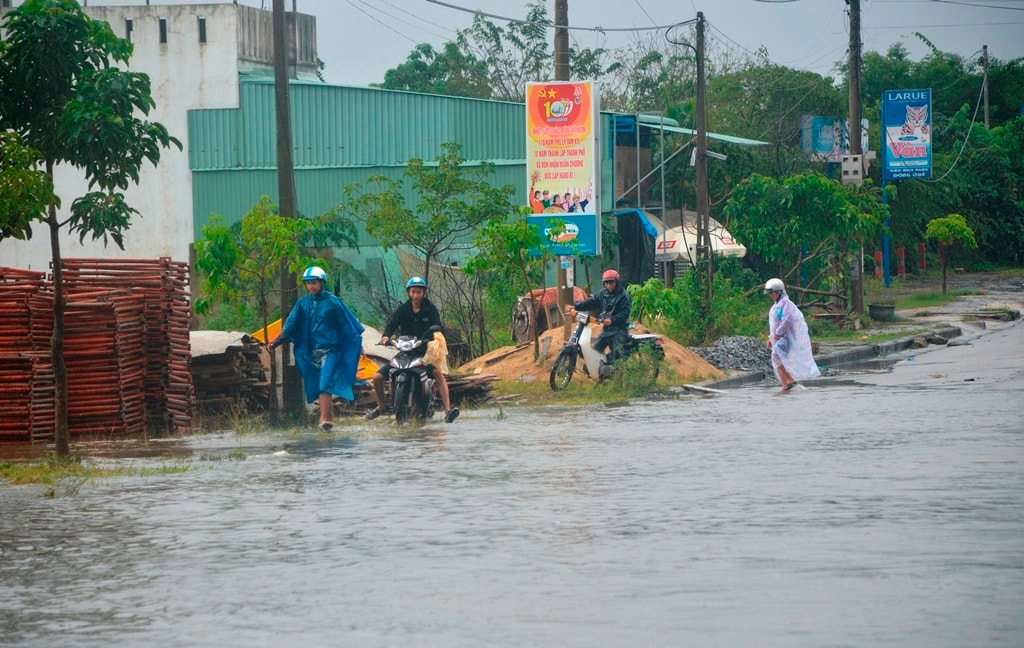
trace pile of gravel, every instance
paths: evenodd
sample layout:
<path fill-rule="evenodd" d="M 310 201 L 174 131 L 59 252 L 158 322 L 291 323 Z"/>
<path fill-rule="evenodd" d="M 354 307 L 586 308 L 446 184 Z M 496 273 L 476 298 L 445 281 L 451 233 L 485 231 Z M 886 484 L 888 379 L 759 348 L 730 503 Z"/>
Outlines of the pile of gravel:
<path fill-rule="evenodd" d="M 689 349 L 717 368 L 729 372 L 739 372 L 762 371 L 766 380 L 775 380 L 774 373 L 771 362 L 771 353 L 763 341 L 755 337 L 743 336 L 733 336 L 719 339 L 712 347 L 690 347 Z"/>

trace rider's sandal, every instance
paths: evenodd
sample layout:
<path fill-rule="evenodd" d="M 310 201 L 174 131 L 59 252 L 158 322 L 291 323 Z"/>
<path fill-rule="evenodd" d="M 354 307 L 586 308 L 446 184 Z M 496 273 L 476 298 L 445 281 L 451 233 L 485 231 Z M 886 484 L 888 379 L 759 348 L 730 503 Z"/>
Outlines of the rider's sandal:
<path fill-rule="evenodd" d="M 319 427 L 324 431 L 327 432 L 333 429 L 333 423 L 328 421 L 323 421 L 319 423 Z"/>
<path fill-rule="evenodd" d="M 459 417 L 460 411 L 458 407 L 454 407 L 447 411 L 445 419 L 447 423 L 451 423 Z"/>
<path fill-rule="evenodd" d="M 378 406 L 368 411 L 364 417 L 368 420 L 373 420 L 380 416 L 383 411 L 381 407 Z"/>

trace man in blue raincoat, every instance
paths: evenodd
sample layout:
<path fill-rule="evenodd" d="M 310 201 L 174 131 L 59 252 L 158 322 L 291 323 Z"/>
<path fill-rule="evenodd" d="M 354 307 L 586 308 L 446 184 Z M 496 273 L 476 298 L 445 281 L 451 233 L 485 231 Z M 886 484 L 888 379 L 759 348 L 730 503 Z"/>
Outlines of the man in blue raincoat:
<path fill-rule="evenodd" d="M 354 400 L 352 389 L 362 348 L 362 335 L 364 328 L 345 304 L 336 296 L 326 289 L 327 273 L 319 266 L 311 266 L 304 272 L 302 279 L 309 294 L 298 300 L 285 321 L 281 332 L 267 347 L 272 350 L 286 339 L 292 341 L 296 365 L 302 377 L 307 403 L 317 401 L 320 409 L 320 427 L 326 431 L 332 429 L 334 423 L 333 396 Z"/>

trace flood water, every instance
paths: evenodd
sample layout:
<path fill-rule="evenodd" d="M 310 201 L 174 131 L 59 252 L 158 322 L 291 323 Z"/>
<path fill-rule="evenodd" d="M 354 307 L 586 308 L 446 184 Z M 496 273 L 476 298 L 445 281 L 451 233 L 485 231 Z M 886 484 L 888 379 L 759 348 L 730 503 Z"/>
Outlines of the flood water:
<path fill-rule="evenodd" d="M 48 499 L 36 489 L 0 488 L 0 645 L 35 646 L 552 646 L 1024 646 L 1024 428 L 1020 416 L 1024 379 L 953 382 L 926 375 L 900 380 L 900 366 L 891 371 L 820 382 L 793 396 L 776 397 L 770 387 L 746 387 L 710 397 L 692 396 L 580 408 L 518 408 L 469 410 L 452 426 L 441 422 L 398 434 L 391 423 L 355 421 L 329 436 L 311 430 L 239 436 L 230 433 L 163 442 L 170 458 L 132 459 L 133 466 L 187 463 L 194 468 L 183 474 L 105 481 Z"/>

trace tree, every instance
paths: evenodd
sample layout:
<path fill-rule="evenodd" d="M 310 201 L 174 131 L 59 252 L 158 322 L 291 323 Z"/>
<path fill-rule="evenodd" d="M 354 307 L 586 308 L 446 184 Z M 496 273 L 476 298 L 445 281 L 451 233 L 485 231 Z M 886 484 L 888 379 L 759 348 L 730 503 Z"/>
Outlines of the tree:
<path fill-rule="evenodd" d="M 202 230 L 203 238 L 196 243 L 196 268 L 201 277 L 200 296 L 195 301 L 196 312 L 203 314 L 208 313 L 214 304 L 228 308 L 237 308 L 256 299 L 258 316 L 265 331 L 270 320 L 272 304 L 271 296 L 280 291 L 280 264 L 285 263 L 291 273 L 300 275 L 307 266 L 316 265 L 328 268 L 333 276 L 338 275 L 337 268 L 324 258 L 308 254 L 301 243 L 317 239 L 322 244 L 325 239 L 329 244 L 354 246 L 356 242 L 354 231 L 350 228 L 339 229 L 336 221 L 328 214 L 313 220 L 302 218 L 289 219 L 281 216 L 269 196 L 263 196 L 251 210 L 237 223 L 229 226 L 221 215 L 215 215 Z M 275 421 L 279 415 L 275 387 L 270 394 L 270 409 Z M 276 355 L 271 353 L 271 385 L 277 387 L 277 373 Z"/>
<path fill-rule="evenodd" d="M 70 453 L 67 400 L 67 374 L 64 359 L 64 319 L 65 305 L 59 231 L 64 226 L 80 236 L 112 241 L 123 249 L 123 237 L 137 211 L 127 204 L 123 192 L 138 179 L 143 163 L 158 164 L 163 147 L 180 144 L 161 124 L 143 119 L 154 106 L 148 75 L 125 71 L 132 53 L 132 43 L 115 36 L 108 24 L 90 19 L 74 0 L 28 0 L 5 16 L 6 40 L 0 41 L 0 125 L 20 135 L 27 147 L 38 151 L 44 173 L 52 180 L 55 166 L 64 163 L 82 171 L 89 182 L 89 192 L 71 202 L 69 218 L 58 221 L 56 194 L 39 209 L 0 214 L 2 234 L 25 240 L 31 236 L 31 222 L 44 222 L 49 227 L 54 279 L 54 333 L 50 344 L 55 376 L 56 423 L 55 434 L 57 454 L 66 455 Z"/>
<path fill-rule="evenodd" d="M 781 181 L 754 173 L 736 189 L 723 211 L 731 233 L 753 253 L 774 267 L 772 273 L 786 280 L 802 269 L 810 275 L 803 285 L 814 286 L 825 279 L 827 291 L 836 291 L 849 256 L 859 249 L 861 241 L 874 233 L 888 212 L 878 190 L 869 185 L 863 187 L 835 182 L 819 174 L 809 173 L 791 176 Z"/>
<path fill-rule="evenodd" d="M 501 277 L 501 282 L 520 286 L 521 294 L 533 295 L 535 282 L 542 281 L 544 264 L 555 256 L 550 251 L 550 239 L 545 242 L 537 226 L 529 223 L 527 216 L 530 212 L 529 207 L 521 207 L 518 214 L 511 217 L 497 217 L 489 221 L 477 234 L 473 241 L 478 253 L 466 261 L 465 270 L 469 275 L 489 275 Z M 532 312 L 531 327 L 535 326 L 539 319 L 541 299 L 531 299 Z M 552 223 L 551 234 L 557 237 L 564 229 L 564 221 Z M 535 359 L 540 357 L 539 336 L 530 331 L 534 341 Z"/>
<path fill-rule="evenodd" d="M 486 65 L 471 54 L 464 53 L 456 43 L 448 41 L 444 45 L 439 53 L 429 44 L 418 44 L 408 56 L 406 62 L 386 71 L 382 88 L 392 90 L 400 90 L 425 93 L 486 99 L 490 97 L 490 88 Z"/>
<path fill-rule="evenodd" d="M 471 242 L 471 235 L 494 216 L 512 213 L 515 209 L 510 201 L 515 189 L 509 185 L 495 187 L 488 181 L 495 172 L 492 164 L 483 162 L 476 168 L 465 166 L 460 144 L 448 142 L 441 145 L 442 151 L 431 165 L 418 158 L 410 158 L 404 173 L 417 199 L 414 210 L 406 206 L 403 181 L 380 176 L 369 177 L 366 186 L 356 182 L 344 188 L 345 202 L 335 208 L 338 212 L 363 223 L 366 231 L 384 249 L 406 246 L 418 252 L 424 263 L 424 277 L 430 285 L 430 274 L 435 267 L 453 273 Z M 472 339 L 473 317 L 459 316 L 459 321 L 463 323 L 464 339 Z M 475 304 L 456 301 L 445 306 L 475 311 Z M 458 301 L 466 296 L 466 292 L 455 290 L 448 296 Z M 454 275 L 448 277 L 454 285 L 460 279 Z"/>
<path fill-rule="evenodd" d="M 553 55 L 548 33 L 551 23 L 547 15 L 546 3 L 542 0 L 534 0 L 526 5 L 527 15 L 525 20 L 511 23 L 506 27 L 497 26 L 482 14 L 476 14 L 471 27 L 458 31 L 455 42 L 446 42 L 439 53 L 427 44 L 417 45 L 404 63 L 387 71 L 382 88 L 482 98 L 522 103 L 525 99 L 525 83 L 549 79 L 553 66 Z M 604 63 L 607 53 L 603 48 L 570 48 L 569 57 L 575 79 L 595 79 L 620 67 L 614 62 L 605 67 Z"/>
<path fill-rule="evenodd" d="M 0 240 L 7 238 L 23 239 L 31 234 L 30 223 L 35 215 L 45 210 L 46 206 L 57 200 L 53 193 L 52 178 L 39 168 L 42 161 L 40 153 L 22 145 L 20 136 L 14 132 L 0 132 Z"/>
<path fill-rule="evenodd" d="M 944 217 L 933 219 L 928 223 L 925 235 L 927 239 L 933 241 L 937 244 L 942 268 L 942 290 L 944 295 L 947 291 L 947 267 L 954 247 L 958 244 L 970 249 L 976 248 L 977 244 L 973 230 L 968 226 L 965 218 L 961 214 L 952 213 Z"/>

